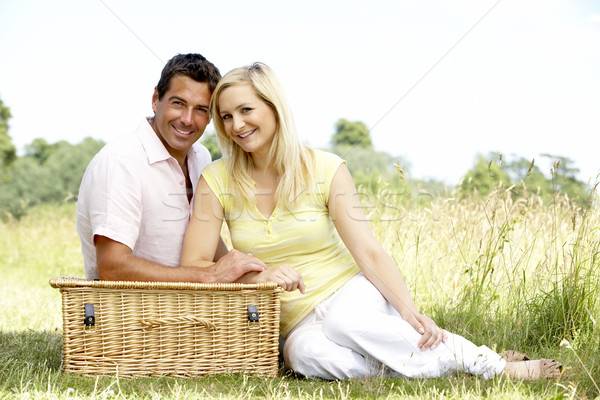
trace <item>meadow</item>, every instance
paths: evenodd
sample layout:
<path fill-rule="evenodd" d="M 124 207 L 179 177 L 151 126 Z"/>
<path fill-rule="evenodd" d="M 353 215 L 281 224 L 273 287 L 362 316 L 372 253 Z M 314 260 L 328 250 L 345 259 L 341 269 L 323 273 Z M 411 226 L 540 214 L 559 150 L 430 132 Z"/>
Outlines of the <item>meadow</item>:
<path fill-rule="evenodd" d="M 331 382 L 307 380 L 282 370 L 277 378 L 250 377 L 239 374 L 185 379 L 165 377 L 144 378 L 88 377 L 63 373 L 61 364 L 62 336 L 60 293 L 48 285 L 49 278 L 61 276 L 83 276 L 82 260 L 75 225 L 75 206 L 72 202 L 59 205 L 38 205 L 19 221 L 8 219 L 0 224 L 0 399 L 240 399 L 244 398 L 291 399 L 407 398 L 412 399 L 598 399 L 600 394 L 600 211 L 594 190 L 590 199 L 596 206 L 581 208 L 559 194 L 547 203 L 533 193 L 515 197 L 512 188 L 499 188 L 484 199 L 460 199 L 451 195 L 435 198 L 423 193 L 410 202 L 398 201 L 398 194 L 381 189 L 376 195 L 363 195 L 364 208 L 375 234 L 397 262 L 421 311 L 435 319 L 440 326 L 500 352 L 509 349 L 519 350 L 531 356 L 558 359 L 565 365 L 565 374 L 559 379 L 530 382 L 513 381 L 501 377 L 485 380 L 464 374 L 427 380 L 375 378 Z"/>

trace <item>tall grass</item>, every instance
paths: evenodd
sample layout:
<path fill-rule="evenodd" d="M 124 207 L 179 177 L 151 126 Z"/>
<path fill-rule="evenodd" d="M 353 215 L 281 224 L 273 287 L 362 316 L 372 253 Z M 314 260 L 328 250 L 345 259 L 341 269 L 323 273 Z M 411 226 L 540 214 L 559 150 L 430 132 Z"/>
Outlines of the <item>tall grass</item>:
<path fill-rule="evenodd" d="M 48 279 L 57 276 L 83 276 L 83 267 L 75 226 L 74 205 L 40 206 L 20 221 L 8 221 L 0 224 L 0 399 L 25 398 L 59 399 L 92 398 L 174 399 L 179 398 L 269 398 L 344 399 L 348 398 L 473 399 L 595 398 L 600 395 L 600 330 L 598 323 L 600 312 L 600 210 L 596 207 L 581 209 L 559 194 L 549 205 L 533 194 L 515 199 L 510 188 L 500 188 L 485 199 L 434 198 L 425 194 L 412 203 L 398 200 L 401 196 L 382 189 L 375 195 L 363 195 L 365 210 L 376 235 L 395 259 L 411 289 L 418 306 L 445 328 L 496 350 L 517 349 L 536 357 L 557 358 L 568 367 L 568 375 L 558 380 L 525 383 L 496 378 L 486 381 L 468 375 L 422 380 L 372 378 L 339 382 L 326 382 L 306 380 L 282 371 L 278 378 L 267 379 L 237 375 L 186 379 L 154 378 L 85 377 L 61 373 L 62 330 L 59 292 L 48 285 Z"/>
<path fill-rule="evenodd" d="M 531 194 L 515 198 L 512 187 L 498 189 L 483 199 L 434 198 L 427 207 L 417 202 L 398 208 L 397 218 L 390 218 L 389 206 L 369 208 L 369 217 L 378 237 L 383 239 L 384 246 L 392 253 L 411 286 L 417 304 L 447 329 L 500 351 L 507 349 L 521 349 L 532 356 L 572 360 L 568 364 L 573 376 L 579 376 L 578 384 L 590 389 L 589 394 L 600 396 L 596 386 L 600 380 L 600 211 L 598 207 L 596 188 L 590 193 L 589 207 L 579 208 L 565 196 L 557 194 L 550 204 L 545 204 L 539 196 Z M 382 192 L 377 200 L 384 204 L 395 197 Z M 566 352 L 561 343 L 577 354 Z"/>

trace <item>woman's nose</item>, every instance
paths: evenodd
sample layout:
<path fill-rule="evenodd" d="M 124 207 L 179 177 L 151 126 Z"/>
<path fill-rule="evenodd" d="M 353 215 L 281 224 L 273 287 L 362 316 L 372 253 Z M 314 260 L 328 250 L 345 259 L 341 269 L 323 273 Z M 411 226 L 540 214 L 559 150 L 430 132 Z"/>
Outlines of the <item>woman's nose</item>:
<path fill-rule="evenodd" d="M 233 121 L 233 130 L 237 132 L 243 128 L 245 124 L 243 121 L 244 120 L 240 117 L 236 117 L 234 116 L 232 117 Z"/>

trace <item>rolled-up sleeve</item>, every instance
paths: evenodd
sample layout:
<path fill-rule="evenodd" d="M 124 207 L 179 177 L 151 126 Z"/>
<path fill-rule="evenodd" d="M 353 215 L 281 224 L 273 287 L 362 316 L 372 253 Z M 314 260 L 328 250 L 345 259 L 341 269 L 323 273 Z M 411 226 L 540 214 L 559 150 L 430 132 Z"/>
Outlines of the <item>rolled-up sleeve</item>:
<path fill-rule="evenodd" d="M 142 183 L 130 160 L 118 155 L 113 155 L 100 159 L 93 167 L 90 178 L 94 185 L 88 200 L 90 214 L 90 221 L 92 236 L 101 235 L 124 244 L 133 250 L 137 241 L 142 218 Z"/>

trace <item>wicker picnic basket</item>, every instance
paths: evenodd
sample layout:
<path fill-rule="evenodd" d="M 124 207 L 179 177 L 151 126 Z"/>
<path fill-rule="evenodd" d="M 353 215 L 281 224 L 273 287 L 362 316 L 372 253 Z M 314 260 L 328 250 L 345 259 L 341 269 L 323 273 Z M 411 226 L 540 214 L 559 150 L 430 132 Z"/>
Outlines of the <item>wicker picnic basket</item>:
<path fill-rule="evenodd" d="M 60 289 L 62 297 L 63 329 L 63 363 L 65 372 L 89 375 L 107 374 L 123 376 L 153 376 L 164 375 L 184 377 L 237 372 L 271 376 L 277 375 L 280 298 L 281 289 L 274 283 L 250 284 L 215 284 L 151 282 L 99 281 L 72 278 L 56 278 L 50 280 L 50 286 Z"/>

